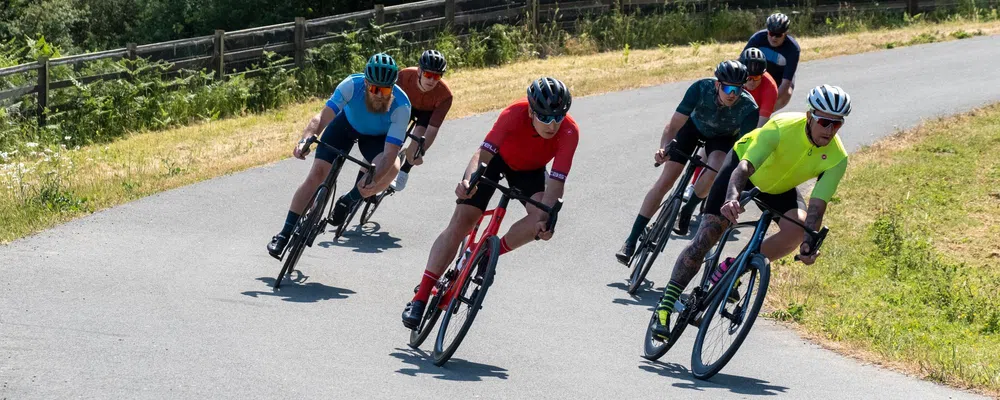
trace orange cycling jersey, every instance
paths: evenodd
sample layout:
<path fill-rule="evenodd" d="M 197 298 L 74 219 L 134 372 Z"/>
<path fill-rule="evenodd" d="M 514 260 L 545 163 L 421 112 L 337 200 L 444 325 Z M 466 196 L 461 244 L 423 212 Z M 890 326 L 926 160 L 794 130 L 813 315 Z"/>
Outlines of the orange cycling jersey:
<path fill-rule="evenodd" d="M 444 80 L 439 81 L 437 85 L 431 90 L 426 92 L 421 91 L 418 85 L 419 72 L 417 67 L 410 67 L 400 70 L 397 84 L 406 94 L 410 101 L 412 110 L 416 113 L 418 111 L 428 111 L 432 112 L 428 125 L 432 127 L 440 127 L 444 120 L 452 104 L 452 94 L 448 86 Z"/>
<path fill-rule="evenodd" d="M 550 178 L 564 182 L 570 170 L 579 138 L 579 127 L 571 116 L 566 116 L 555 136 L 550 139 L 541 138 L 532 125 L 528 100 L 524 98 L 503 110 L 482 144 L 481 148 L 494 154 L 498 154 L 513 171 L 530 171 L 544 168 L 549 162 L 553 161 Z"/>

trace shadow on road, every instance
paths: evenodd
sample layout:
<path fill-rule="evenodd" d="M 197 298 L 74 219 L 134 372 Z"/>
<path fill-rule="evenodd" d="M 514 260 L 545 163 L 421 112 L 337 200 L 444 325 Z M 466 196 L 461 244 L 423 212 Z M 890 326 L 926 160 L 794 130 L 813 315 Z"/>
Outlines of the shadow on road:
<path fill-rule="evenodd" d="M 613 299 L 612 303 L 633 306 L 646 306 L 652 312 L 659 300 L 662 293 L 662 289 L 655 289 L 651 281 L 645 280 L 635 295 L 630 295 L 627 293 L 628 285 L 623 282 L 608 283 L 608 287 L 614 288 L 622 290 L 622 294 L 626 298 L 617 298 Z"/>
<path fill-rule="evenodd" d="M 362 225 L 356 225 L 352 228 L 348 228 L 340 238 L 336 241 L 326 241 L 318 243 L 318 247 L 329 248 L 333 246 L 354 248 L 354 252 L 361 253 L 380 253 L 386 250 L 391 249 L 402 248 L 398 243 L 400 239 L 392 236 L 387 232 L 380 231 L 381 226 L 376 222 L 369 222 L 368 224 Z"/>
<path fill-rule="evenodd" d="M 490 365 L 476 363 L 452 357 L 443 367 L 438 367 L 433 364 L 433 357 L 424 351 L 410 348 L 396 348 L 397 352 L 389 354 L 399 359 L 415 368 L 402 368 L 396 372 L 407 376 L 429 375 L 439 379 L 453 381 L 467 381 L 472 382 L 481 381 L 485 378 L 496 378 L 506 380 L 508 376 L 506 369 Z"/>
<path fill-rule="evenodd" d="M 719 373 L 707 381 L 695 378 L 687 368 L 678 364 L 643 360 L 643 364 L 638 367 L 642 370 L 682 381 L 673 383 L 673 387 L 702 391 L 706 389 L 724 389 L 734 393 L 748 395 L 775 395 L 786 392 L 789 388 L 777 385 L 773 385 L 769 382 L 754 378 L 736 376 Z"/>
<path fill-rule="evenodd" d="M 283 279 L 281 287 L 274 289 L 275 278 L 271 277 L 265 277 L 257 278 L 257 280 L 265 283 L 271 290 L 267 291 L 247 291 L 241 293 L 244 295 L 252 297 L 268 296 L 281 298 L 284 301 L 302 303 L 310 303 L 328 300 L 346 299 L 349 295 L 357 293 L 351 290 L 329 286 L 316 282 L 303 283 L 308 277 L 303 276 L 300 271 L 295 271 L 292 276 L 299 275 L 293 279 Z"/>

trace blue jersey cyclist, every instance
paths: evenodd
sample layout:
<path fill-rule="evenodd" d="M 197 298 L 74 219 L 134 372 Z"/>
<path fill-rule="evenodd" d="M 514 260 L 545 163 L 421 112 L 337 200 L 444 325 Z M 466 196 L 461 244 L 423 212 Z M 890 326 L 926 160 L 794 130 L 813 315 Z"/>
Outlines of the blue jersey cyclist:
<path fill-rule="evenodd" d="M 343 223 L 350 207 L 363 199 L 386 189 L 397 174 L 400 166 L 398 157 L 410 118 L 410 103 L 405 93 L 396 85 L 399 69 L 394 59 L 387 54 L 379 53 L 370 58 L 363 73 L 350 75 L 340 83 L 321 111 L 310 120 L 293 152 L 296 158 L 304 160 L 308 152 L 304 147 L 307 138 L 321 134 L 320 140 L 344 152 L 350 152 L 356 140 L 364 158 L 376 165 L 376 175 L 370 185 L 364 185 L 362 178 L 365 174 L 359 172 L 355 187 L 337 201 L 330 224 L 336 226 Z M 274 236 L 266 248 L 274 258 L 279 258 L 297 221 L 317 188 L 329 173 L 336 155 L 324 146 L 319 146 L 316 151 L 315 160 L 305 180 L 295 192 L 281 232 Z"/>
<path fill-rule="evenodd" d="M 788 104 L 794 89 L 795 77 L 799 60 L 801 49 L 796 40 L 788 32 L 791 20 L 785 15 L 778 12 L 769 16 L 766 22 L 766 29 L 757 32 L 751 36 L 743 50 L 756 47 L 764 53 L 766 60 L 766 70 L 778 85 L 778 95 L 773 110 L 778 111 Z"/>

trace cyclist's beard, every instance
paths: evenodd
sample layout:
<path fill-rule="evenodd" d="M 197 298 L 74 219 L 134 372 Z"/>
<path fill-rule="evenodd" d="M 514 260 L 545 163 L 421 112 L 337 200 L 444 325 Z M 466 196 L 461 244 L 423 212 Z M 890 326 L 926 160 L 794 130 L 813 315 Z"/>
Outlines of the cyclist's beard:
<path fill-rule="evenodd" d="M 391 104 L 392 98 L 391 96 L 378 99 L 371 95 L 365 95 L 365 103 L 368 111 L 372 113 L 383 113 L 387 112 Z"/>

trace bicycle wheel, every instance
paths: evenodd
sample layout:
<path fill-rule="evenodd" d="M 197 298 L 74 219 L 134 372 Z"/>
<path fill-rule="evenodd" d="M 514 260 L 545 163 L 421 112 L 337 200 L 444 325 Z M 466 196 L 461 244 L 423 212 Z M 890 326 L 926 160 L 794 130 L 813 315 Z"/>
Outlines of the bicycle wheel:
<path fill-rule="evenodd" d="M 386 190 L 373 197 L 371 200 L 365 200 L 365 205 L 361 215 L 360 222 L 363 225 L 368 223 L 378 207 L 382 201 L 388 194 L 388 190 Z"/>
<path fill-rule="evenodd" d="M 441 295 L 446 290 L 442 287 L 438 287 L 438 294 L 431 297 L 424 312 L 423 318 L 418 326 L 416 330 L 411 330 L 409 342 L 409 346 L 416 349 L 421 345 L 433 329 L 442 311 L 439 306 L 440 305 Z"/>
<path fill-rule="evenodd" d="M 709 379 L 722 369 L 736 353 L 752 327 L 764 300 L 769 282 L 769 264 L 761 254 L 754 254 L 742 275 L 726 279 L 725 284 L 731 286 L 738 279 L 746 283 L 745 293 L 741 293 L 740 300 L 732 305 L 726 301 L 729 290 L 718 290 L 703 317 L 692 353 L 692 374 L 699 379 Z M 728 339 L 733 339 L 729 345 L 723 343 Z M 722 285 L 720 289 L 727 287 Z"/>
<path fill-rule="evenodd" d="M 275 281 L 274 289 L 280 287 L 281 281 L 286 274 L 291 275 L 306 246 L 311 243 L 313 236 L 317 234 L 317 223 L 328 201 L 329 189 L 321 185 L 314 195 L 310 206 L 300 218 L 297 225 L 293 230 L 293 234 L 289 242 L 290 248 L 282 268 Z"/>
<path fill-rule="evenodd" d="M 646 276 L 654 263 L 659 253 L 661 252 L 669 238 L 671 231 L 680 209 L 680 198 L 675 198 L 664 208 L 655 228 L 651 231 L 644 248 L 644 253 L 637 261 L 633 269 L 633 273 L 629 282 L 628 294 L 634 294 L 644 281 Z M 655 244 L 655 248 L 651 247 Z"/>
<path fill-rule="evenodd" d="M 456 282 L 459 286 L 455 288 L 456 294 L 443 316 L 439 328 L 434 350 L 434 364 L 440 366 L 447 362 L 457 349 L 468 332 L 482 304 L 488 290 L 493 280 L 500 248 L 500 238 L 491 235 L 474 256 L 467 268 L 474 268 L 462 282 Z M 474 278 L 481 273 L 481 279 Z"/>
<path fill-rule="evenodd" d="M 347 217 L 341 225 L 336 228 L 335 233 L 334 240 L 340 238 L 346 230 L 349 225 L 360 208 L 360 203 L 366 200 L 361 200 L 363 201 L 359 202 L 352 207 Z"/>
<path fill-rule="evenodd" d="M 675 302 L 674 310 L 671 314 L 668 323 L 671 328 L 669 338 L 665 341 L 656 338 L 652 330 L 655 321 L 658 317 L 655 311 L 652 314 L 648 324 L 644 340 L 644 352 L 643 357 L 649 360 L 653 361 L 657 360 L 665 354 L 677 341 L 688 325 L 691 317 L 696 313 L 685 312 L 685 310 L 692 308 L 694 301 L 690 294 L 682 294 L 679 299 Z"/>

